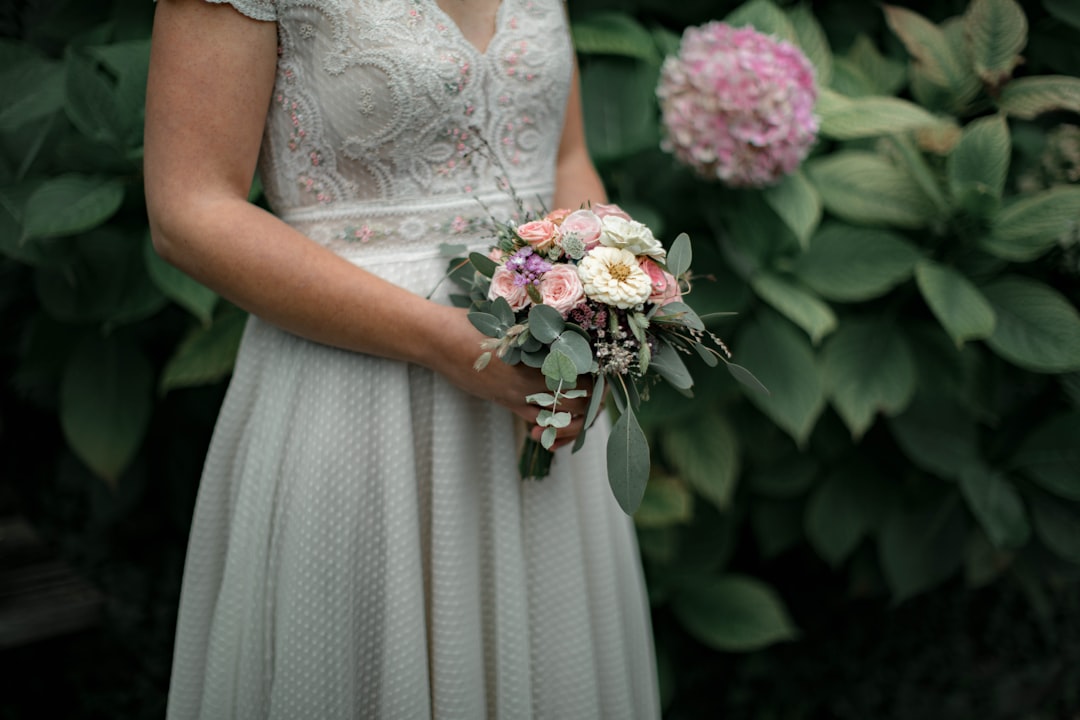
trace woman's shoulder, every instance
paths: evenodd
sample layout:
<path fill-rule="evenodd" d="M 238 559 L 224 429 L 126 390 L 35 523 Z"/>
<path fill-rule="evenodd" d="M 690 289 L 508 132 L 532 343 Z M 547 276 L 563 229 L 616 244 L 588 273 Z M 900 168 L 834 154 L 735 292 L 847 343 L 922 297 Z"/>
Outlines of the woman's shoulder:
<path fill-rule="evenodd" d="M 278 0 L 205 0 L 208 2 L 219 4 L 226 4 L 230 5 L 238 11 L 246 16 L 256 20 L 267 21 L 273 21 L 277 20 L 278 12 Z"/>

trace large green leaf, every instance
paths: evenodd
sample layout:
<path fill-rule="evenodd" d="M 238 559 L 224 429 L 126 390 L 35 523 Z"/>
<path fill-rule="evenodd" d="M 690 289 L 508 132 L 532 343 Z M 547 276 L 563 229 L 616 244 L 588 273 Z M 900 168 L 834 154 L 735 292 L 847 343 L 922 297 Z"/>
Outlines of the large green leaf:
<path fill-rule="evenodd" d="M 881 54 L 873 41 L 864 34 L 858 34 L 847 53 L 846 60 L 859 69 L 861 75 L 871 83 L 871 94 L 882 95 L 893 95 L 902 88 L 907 77 L 907 72 L 903 63 Z"/>
<path fill-rule="evenodd" d="M 965 55 L 965 48 L 963 42 L 956 42 L 950 34 L 947 27 L 939 27 L 917 13 L 897 6 L 883 5 L 887 23 L 902 42 L 914 61 L 913 74 L 946 91 L 954 107 L 961 107 L 973 98 L 979 89 L 979 80 Z"/>
<path fill-rule="evenodd" d="M 928 260 L 923 260 L 916 267 L 916 281 L 924 299 L 945 330 L 959 347 L 966 341 L 987 338 L 993 333 L 995 322 L 994 310 L 979 290 L 968 278 L 951 268 Z"/>
<path fill-rule="evenodd" d="M 750 369 L 770 391 L 769 395 L 748 391 L 745 396 L 801 445 L 805 443 L 825 405 L 825 394 L 814 354 L 806 337 L 785 321 L 770 313 L 760 313 L 747 324 L 735 345 L 736 361 Z"/>
<path fill-rule="evenodd" d="M 881 155 L 863 151 L 844 150 L 808 162 L 806 166 L 807 174 L 819 191 L 826 209 L 841 218 L 854 223 L 874 226 L 891 225 L 907 228 L 922 227 L 932 222 L 938 215 L 935 205 L 919 186 L 915 179 Z"/>
<path fill-rule="evenodd" d="M 805 331 L 815 345 L 823 338 L 835 329 L 837 322 L 836 316 L 830 307 L 813 293 L 799 286 L 797 282 L 792 282 L 772 273 L 764 272 L 755 275 L 751 281 L 751 285 L 758 296 Z"/>
<path fill-rule="evenodd" d="M 788 615 L 781 599 L 773 589 L 756 579 L 737 575 L 727 575 L 718 577 L 704 577 L 672 598 L 672 607 L 676 616 L 692 635 L 702 642 L 719 650 L 740 652 L 756 650 L 778 642 L 795 639 L 798 633 Z"/>
<path fill-rule="evenodd" d="M 631 408 L 626 407 L 612 428 L 606 447 L 609 482 L 612 491 L 619 505 L 627 515 L 633 515 L 641 502 L 650 471 L 650 454 L 648 442 Z"/>
<path fill-rule="evenodd" d="M 769 0 L 751 0 L 742 4 L 724 18 L 724 22 L 735 27 L 751 26 L 760 32 L 774 36 L 792 43 L 797 43 L 798 38 L 791 21 L 777 5 Z"/>
<path fill-rule="evenodd" d="M 1068 76 L 1047 75 L 1021 78 L 1009 82 L 1003 89 L 997 100 L 998 107 L 1006 114 L 1023 119 L 1031 119 L 1046 112 L 1061 110 L 1080 113 L 1080 78 Z"/>
<path fill-rule="evenodd" d="M 1004 259 L 1020 262 L 1034 260 L 1056 245 L 1061 238 L 1066 237 L 1080 224 L 1080 186 L 1070 185 L 1061 185 L 1018 199 L 1003 208 L 993 216 L 990 235 L 981 238 L 981 244 L 987 251 Z"/>
<path fill-rule="evenodd" d="M 9 132 L 52 114 L 62 107 L 64 99 L 64 76 L 63 65 L 59 62 L 31 57 L 0 72 L 0 87 L 4 87 L 4 100 L 0 107 L 0 132 Z"/>
<path fill-rule="evenodd" d="M 571 28 L 576 51 L 583 53 L 616 55 L 639 59 L 654 63 L 660 62 L 660 58 L 652 34 L 628 14 L 620 12 L 601 12 L 575 20 Z"/>
<path fill-rule="evenodd" d="M 1073 0 L 1042 0 L 1042 4 L 1050 14 L 1076 29 L 1080 29 L 1080 6 Z"/>
<path fill-rule="evenodd" d="M 123 202 L 124 185 L 119 179 L 73 174 L 65 174 L 53 178 L 41 184 L 28 200 L 23 217 L 24 239 L 46 238 L 71 235 L 96 227 L 114 214 Z"/>
<path fill-rule="evenodd" d="M 142 235 L 127 235 L 107 226 L 64 242 L 71 252 L 65 264 L 42 266 L 35 272 L 35 289 L 42 304 L 52 317 L 62 321 L 75 323 L 98 322 L 113 326 L 138 320 L 153 314 L 166 304 L 166 299 L 154 285 L 144 267 Z"/>
<path fill-rule="evenodd" d="M 113 85 L 98 69 L 95 63 L 77 51 L 69 51 L 66 60 L 65 99 L 65 110 L 68 117 L 79 131 L 91 140 L 108 143 L 118 143 L 128 134 L 129 124 L 142 118 L 124 113 L 117 103 Z"/>
<path fill-rule="evenodd" d="M 826 35 L 821 25 L 815 17 L 808 3 L 803 3 L 785 10 L 795 34 L 798 45 L 814 66 L 816 73 L 816 80 L 819 87 L 826 87 L 831 83 L 832 75 L 832 55 Z"/>
<path fill-rule="evenodd" d="M 142 441 L 151 415 L 153 390 L 153 371 L 148 361 L 139 349 L 130 343 L 114 337 L 107 340 L 93 338 L 84 343 L 69 360 L 64 372 L 60 390 L 59 416 L 64 435 L 75 453 L 99 476 L 113 484 L 132 460 Z"/>
<path fill-rule="evenodd" d="M 693 515 L 694 497 L 686 485 L 675 477 L 658 477 L 653 475 L 646 486 L 642 501 L 634 515 L 634 523 L 637 528 L 663 528 L 688 522 Z"/>
<path fill-rule="evenodd" d="M 858 466 L 848 465 L 836 470 L 816 489 L 807 506 L 805 520 L 806 536 L 818 554 L 833 566 L 840 565 L 855 549 L 861 540 L 879 524 L 884 507 L 884 500 L 887 496 L 877 482 L 878 474 Z"/>
<path fill-rule="evenodd" d="M 905 454 L 915 465 L 944 478 L 956 479 L 967 467 L 979 461 L 976 424 L 970 415 L 951 397 L 927 391 L 920 391 L 905 411 L 888 422 L 896 440 Z"/>
<path fill-rule="evenodd" d="M 247 318 L 247 314 L 235 309 L 229 309 L 221 313 L 210 326 L 200 326 L 192 329 L 180 344 L 164 368 L 160 382 L 160 391 L 164 393 L 174 389 L 215 383 L 229 375 L 233 368 Z"/>
<path fill-rule="evenodd" d="M 792 271 L 805 284 L 819 294 L 831 300 L 844 301 L 860 301 L 878 297 L 912 276 L 913 269 L 921 256 L 920 251 L 900 236 L 887 230 L 857 227 L 837 222 L 824 224 L 813 237 L 807 251 L 797 258 Z"/>
<path fill-rule="evenodd" d="M 652 66 L 642 62 L 617 57 L 595 56 L 582 63 L 581 80 L 587 141 L 591 156 L 599 162 L 621 159 L 643 150 L 654 148 L 660 139 L 656 113 L 643 109 L 655 107 L 655 93 L 658 71 Z"/>
<path fill-rule="evenodd" d="M 932 500 L 911 509 L 898 506 L 886 517 L 879 533 L 879 553 L 885 578 L 897 603 L 929 589 L 950 577 L 963 563 L 968 524 L 954 496 Z"/>
<path fill-rule="evenodd" d="M 950 119 L 936 116 L 915 104 L 899 98 L 883 96 L 869 96 L 849 98 L 828 90 L 823 90 L 816 108 L 821 117 L 820 131 L 823 136 L 841 140 L 848 140 L 908 132 L 924 128 L 955 127 L 955 122 Z"/>
<path fill-rule="evenodd" d="M 999 86 L 1011 77 L 1012 71 L 1022 60 L 1020 54 L 1027 42 L 1027 19 L 1022 8 L 1013 0 L 972 0 L 964 16 L 965 34 L 969 40 L 974 68 L 982 80 L 991 87 Z"/>
<path fill-rule="evenodd" d="M 845 320 L 826 344 L 822 354 L 822 364 L 827 391 L 834 406 L 854 437 L 861 437 L 872 424 L 875 416 L 879 411 L 890 417 L 902 411 L 911 400 L 916 386 L 915 366 L 911 351 L 904 336 L 893 327 L 876 319 Z"/>
<path fill-rule="evenodd" d="M 1080 502 L 1080 410 L 1075 410 L 1057 414 L 1041 422 L 1024 440 L 1010 460 L 1010 467 L 1016 469 L 1049 491 L 1060 497 Z"/>
<path fill-rule="evenodd" d="M 950 189 L 954 198 L 961 198 L 967 193 L 984 193 L 998 200 L 1003 194 L 1011 153 L 1011 142 L 1008 127 L 1003 116 L 995 115 L 976 120 L 964 128 L 960 141 L 948 158 L 948 176 Z"/>
<path fill-rule="evenodd" d="M 809 182 L 800 169 L 784 178 L 777 184 L 765 189 L 762 193 L 765 200 L 797 238 L 802 248 L 806 248 L 812 235 L 819 225 L 822 214 L 822 203 L 821 198 L 815 187 Z"/>
<path fill-rule="evenodd" d="M 723 416 L 712 412 L 695 414 L 693 422 L 686 422 L 667 427 L 659 432 L 665 457 L 680 477 L 690 484 L 698 493 L 721 509 L 727 509 L 731 504 L 739 472 L 739 446 L 735 432 Z"/>
<path fill-rule="evenodd" d="M 1080 370 L 1080 315 L 1065 297 L 1050 287 L 1037 281 L 1012 275 L 984 286 L 983 292 L 994 308 L 997 318 L 995 331 L 986 341 L 998 355 L 1019 366 L 1035 372 L 1056 373 Z"/>
<path fill-rule="evenodd" d="M 1015 487 L 1000 474 L 979 464 L 970 465 L 960 474 L 959 485 L 969 508 L 980 524 L 995 547 L 1002 549 L 1020 548 L 1028 542 L 1031 530 L 1020 496 Z"/>
<path fill-rule="evenodd" d="M 218 299 L 218 295 L 175 267 L 167 263 L 160 257 L 147 236 L 144 246 L 144 259 L 147 271 L 157 288 L 166 296 L 179 304 L 200 320 L 204 326 L 210 325 L 213 311 Z"/>
<path fill-rule="evenodd" d="M 1076 564 L 1080 564 L 1080 509 L 1074 504 L 1049 496 L 1037 491 L 1032 491 L 1027 495 L 1030 505 L 1034 527 L 1037 535 L 1044 544 L 1062 558 Z"/>

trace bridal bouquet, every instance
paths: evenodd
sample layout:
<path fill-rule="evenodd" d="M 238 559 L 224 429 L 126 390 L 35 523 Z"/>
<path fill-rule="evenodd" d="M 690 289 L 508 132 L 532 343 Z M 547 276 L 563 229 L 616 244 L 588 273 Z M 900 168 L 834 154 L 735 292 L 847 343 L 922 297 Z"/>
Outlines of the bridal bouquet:
<path fill-rule="evenodd" d="M 690 241 L 684 232 L 666 250 L 646 225 L 636 221 L 615 205 L 597 205 L 577 210 L 559 209 L 525 222 L 496 222 L 495 242 L 487 254 L 475 253 L 451 265 L 451 277 L 469 293 L 455 299 L 469 309 L 469 321 L 487 337 L 476 365 L 481 370 L 494 356 L 509 364 L 523 363 L 541 369 L 550 392 L 531 395 L 526 400 L 541 407 L 537 422 L 544 429 L 539 443 L 527 437 L 521 456 L 520 473 L 527 479 L 547 476 L 557 431 L 571 423 L 571 413 L 561 410 L 562 400 L 587 396 L 577 383 L 584 376 L 593 376 L 593 386 L 584 426 L 591 426 L 609 393 L 619 414 L 607 444 L 609 481 L 616 499 L 628 515 L 639 506 L 650 470 L 649 447 L 635 414 L 653 382 L 664 381 L 689 396 L 693 381 L 680 355 L 695 353 L 712 367 L 723 360 L 737 379 L 761 387 L 748 371 L 732 363 L 725 345 L 706 329 L 700 317 L 681 298 L 689 289 Z M 577 439 L 575 450 L 584 443 L 584 431 Z"/>

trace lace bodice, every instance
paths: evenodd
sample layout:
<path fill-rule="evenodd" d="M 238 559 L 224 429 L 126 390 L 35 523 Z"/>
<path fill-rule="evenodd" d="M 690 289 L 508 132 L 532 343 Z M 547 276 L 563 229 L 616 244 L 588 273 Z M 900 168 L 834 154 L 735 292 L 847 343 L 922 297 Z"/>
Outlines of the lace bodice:
<path fill-rule="evenodd" d="M 484 53 L 473 46 L 435 0 L 212 0 L 231 4 L 249 17 L 278 22 L 279 56 L 276 79 L 260 160 L 260 173 L 269 203 L 277 214 L 337 251 L 352 255 L 353 246 L 393 240 L 395 245 L 429 238 L 433 231 L 450 236 L 474 232 L 484 213 L 480 200 L 504 197 L 507 181 L 522 198 L 550 195 L 571 72 L 571 50 L 561 0 L 501 0 L 494 35 Z"/>

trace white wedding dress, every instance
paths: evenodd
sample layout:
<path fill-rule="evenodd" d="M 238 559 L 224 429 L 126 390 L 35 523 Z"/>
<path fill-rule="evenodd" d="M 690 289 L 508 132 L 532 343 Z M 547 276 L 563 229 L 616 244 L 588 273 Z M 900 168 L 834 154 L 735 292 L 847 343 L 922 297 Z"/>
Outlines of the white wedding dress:
<path fill-rule="evenodd" d="M 593 431 L 584 451 L 559 451 L 549 479 L 524 483 L 517 477 L 514 424 L 508 411 L 464 394 L 426 369 L 307 342 L 254 318 L 249 322 L 206 462 L 188 548 L 168 709 L 170 720 L 248 718 L 292 720 L 656 718 L 659 708 L 648 608 L 632 524 L 616 505 L 607 484 L 603 432 Z M 494 39 L 481 54 L 433 0 L 227 0 L 247 17 L 279 24 L 279 63 L 259 167 L 267 196 L 276 214 L 320 244 L 402 287 L 425 296 L 441 281 L 447 264 L 437 248 L 443 241 L 485 247 L 487 215 L 511 216 L 507 181 L 523 199 L 550 203 L 556 154 L 571 73 L 571 47 L 560 0 L 502 0 Z M 434 298 L 447 303 L 446 282 Z"/>

